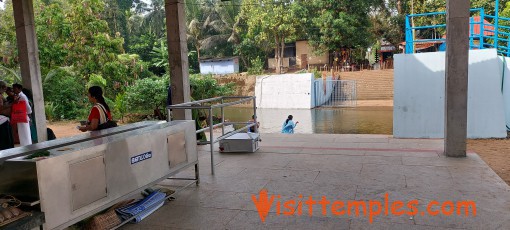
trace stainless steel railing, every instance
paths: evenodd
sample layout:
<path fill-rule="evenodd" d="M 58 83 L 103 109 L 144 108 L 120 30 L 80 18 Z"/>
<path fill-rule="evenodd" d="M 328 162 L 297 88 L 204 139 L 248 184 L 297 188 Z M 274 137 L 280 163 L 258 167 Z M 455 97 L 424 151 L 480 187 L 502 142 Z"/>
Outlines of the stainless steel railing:
<path fill-rule="evenodd" d="M 170 114 L 170 110 L 177 109 L 203 109 L 209 111 L 209 126 L 196 131 L 196 134 L 209 131 L 209 141 L 202 141 L 196 143 L 198 144 L 210 144 L 211 166 L 211 173 L 215 175 L 214 164 L 214 144 L 237 133 L 247 130 L 252 127 L 254 127 L 255 132 L 258 132 L 256 117 L 256 96 L 221 96 L 223 97 L 218 97 L 201 100 L 190 102 L 167 106 L 168 114 Z M 242 104 L 253 100 L 253 114 L 255 118 L 254 122 L 225 122 L 225 117 L 224 108 L 230 106 Z M 221 122 L 217 124 L 213 124 L 213 109 L 216 109 L 220 107 L 221 113 Z M 243 125 L 245 126 L 225 134 L 225 125 Z M 222 127 L 222 135 L 214 140 L 213 128 Z"/>

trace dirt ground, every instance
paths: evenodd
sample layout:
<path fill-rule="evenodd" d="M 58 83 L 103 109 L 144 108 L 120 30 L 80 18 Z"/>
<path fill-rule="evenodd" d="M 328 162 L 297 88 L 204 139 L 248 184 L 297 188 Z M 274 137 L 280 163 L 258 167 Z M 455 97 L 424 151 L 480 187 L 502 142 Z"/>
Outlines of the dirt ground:
<path fill-rule="evenodd" d="M 468 140 L 467 150 L 470 151 L 476 152 L 506 183 L 510 185 L 510 139 L 478 139 L 474 140 Z M 54 132 L 58 138 L 73 136 L 82 133 L 75 128 L 79 124 L 78 120 L 73 122 L 54 122 L 47 124 Z M 372 102 L 365 104 L 373 104 Z"/>
<path fill-rule="evenodd" d="M 467 147 L 468 151 L 472 151 L 477 153 L 506 183 L 510 185 L 510 139 L 477 139 L 473 140 L 468 140 L 468 144 Z"/>

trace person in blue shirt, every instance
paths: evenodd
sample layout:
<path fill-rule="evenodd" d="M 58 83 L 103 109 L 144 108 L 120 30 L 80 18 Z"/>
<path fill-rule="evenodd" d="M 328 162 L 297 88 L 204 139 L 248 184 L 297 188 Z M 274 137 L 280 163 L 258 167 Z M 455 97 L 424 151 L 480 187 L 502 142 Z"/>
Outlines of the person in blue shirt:
<path fill-rule="evenodd" d="M 283 124 L 281 133 L 286 133 L 290 134 L 294 133 L 294 129 L 299 122 L 298 121 L 294 123 L 293 120 L 292 122 L 293 116 L 291 115 L 289 115 L 285 122 Z"/>

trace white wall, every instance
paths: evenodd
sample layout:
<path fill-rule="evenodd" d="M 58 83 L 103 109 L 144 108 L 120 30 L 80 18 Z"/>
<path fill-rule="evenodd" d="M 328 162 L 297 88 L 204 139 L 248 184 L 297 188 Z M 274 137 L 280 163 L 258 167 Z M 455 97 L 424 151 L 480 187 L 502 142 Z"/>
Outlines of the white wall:
<path fill-rule="evenodd" d="M 313 108 L 312 95 L 314 78 L 312 73 L 305 73 L 303 74 L 288 74 L 280 75 L 258 76 L 256 80 L 255 92 L 257 107 L 260 108 L 280 108 L 285 109 L 289 108 L 294 109 L 308 109 Z"/>
<path fill-rule="evenodd" d="M 395 55 L 394 86 L 394 97 L 393 136 L 400 138 L 444 138 L 444 125 L 445 52 L 435 52 L 433 53 L 405 54 Z M 468 112 L 468 138 L 479 138 L 506 137 L 505 119 L 503 97 L 501 91 L 501 73 L 500 62 L 494 49 L 486 49 L 482 50 L 471 50 L 469 54 Z"/>
<path fill-rule="evenodd" d="M 201 74 L 229 74 L 239 72 L 239 63 L 234 60 L 225 60 L 221 61 L 211 61 L 201 62 L 199 63 L 200 69 Z"/>
<path fill-rule="evenodd" d="M 504 71 L 503 88 L 503 93 L 505 109 L 505 116 L 506 124 L 507 128 L 510 127 L 510 58 L 508 57 L 501 57 L 500 55 L 500 65 L 501 63 L 500 69 L 502 72 Z M 503 73 L 501 73 L 502 76 L 503 74 Z"/>

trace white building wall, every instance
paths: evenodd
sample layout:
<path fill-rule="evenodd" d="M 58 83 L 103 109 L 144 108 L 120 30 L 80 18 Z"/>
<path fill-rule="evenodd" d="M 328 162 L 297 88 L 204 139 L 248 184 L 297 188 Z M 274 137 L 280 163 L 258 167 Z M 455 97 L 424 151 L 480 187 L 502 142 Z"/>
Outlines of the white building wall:
<path fill-rule="evenodd" d="M 256 82 L 255 91 L 257 107 L 262 108 L 303 109 L 308 109 L 313 108 L 314 103 L 312 99 L 313 85 L 314 78 L 312 73 L 306 73 L 302 74 L 291 74 L 262 76 L 258 76 Z"/>
<path fill-rule="evenodd" d="M 507 130 L 510 126 L 510 58 L 508 57 L 499 57 L 501 66 L 500 70 L 502 71 L 501 76 L 504 72 L 504 78 L 502 79 L 503 83 L 503 93 L 505 109 L 505 117 Z"/>
<path fill-rule="evenodd" d="M 234 60 L 226 60 L 222 61 L 213 61 L 201 62 L 199 63 L 200 69 L 201 74 L 229 74 L 239 72 L 239 63 Z"/>
<path fill-rule="evenodd" d="M 394 86 L 394 97 L 393 136 L 400 138 L 444 138 L 445 74 L 445 52 L 435 52 L 433 53 L 405 54 L 395 55 Z M 501 91 L 501 65 L 494 49 L 487 49 L 483 50 L 471 50 L 469 54 L 468 112 L 468 138 L 501 138 L 506 137 L 504 101 Z"/>

